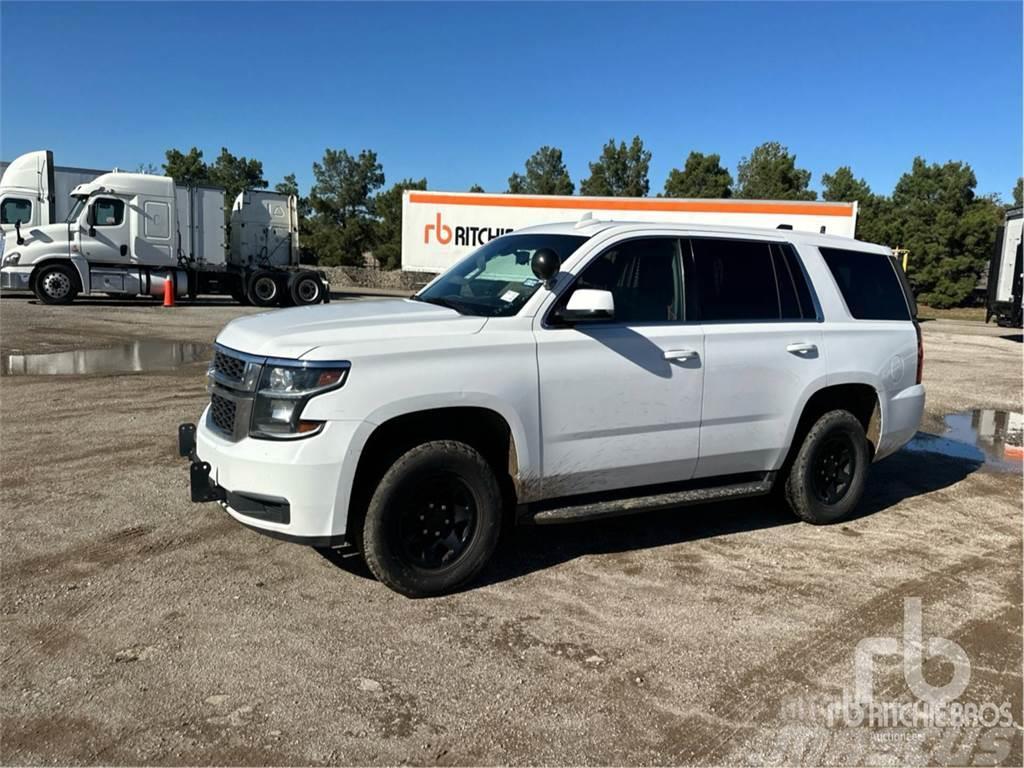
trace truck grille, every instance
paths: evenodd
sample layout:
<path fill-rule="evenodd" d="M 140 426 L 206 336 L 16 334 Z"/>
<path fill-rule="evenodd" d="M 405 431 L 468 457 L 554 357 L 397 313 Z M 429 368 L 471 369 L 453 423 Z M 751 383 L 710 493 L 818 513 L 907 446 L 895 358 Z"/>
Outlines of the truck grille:
<path fill-rule="evenodd" d="M 224 378 L 242 382 L 244 378 L 246 363 L 244 360 L 230 356 L 218 350 L 214 354 L 212 368 Z"/>
<path fill-rule="evenodd" d="M 242 440 L 247 434 L 256 390 L 265 358 L 258 358 L 217 345 L 208 371 L 210 392 L 211 396 L 208 421 L 210 427 L 232 441 Z"/>
<path fill-rule="evenodd" d="M 236 403 L 213 392 L 211 396 L 210 416 L 211 422 L 217 429 L 229 436 L 234 436 L 237 408 Z"/>

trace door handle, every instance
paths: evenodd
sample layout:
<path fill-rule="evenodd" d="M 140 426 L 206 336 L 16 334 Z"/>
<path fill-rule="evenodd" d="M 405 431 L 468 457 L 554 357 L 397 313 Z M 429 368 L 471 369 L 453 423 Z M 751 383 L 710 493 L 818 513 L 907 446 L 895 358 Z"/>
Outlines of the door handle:
<path fill-rule="evenodd" d="M 816 353 L 818 349 L 816 345 L 812 343 L 799 342 L 788 344 L 785 351 L 796 354 L 807 354 Z"/>
<path fill-rule="evenodd" d="M 665 350 L 663 354 L 665 360 L 672 361 L 680 361 L 698 358 L 698 354 L 697 351 L 690 349 L 676 349 L 672 350 Z"/>

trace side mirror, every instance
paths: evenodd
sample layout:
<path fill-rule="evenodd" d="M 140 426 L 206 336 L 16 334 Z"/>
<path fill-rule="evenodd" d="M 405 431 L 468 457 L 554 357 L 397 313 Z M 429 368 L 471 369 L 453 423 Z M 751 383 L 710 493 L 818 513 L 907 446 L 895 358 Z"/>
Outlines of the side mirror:
<path fill-rule="evenodd" d="M 558 255 L 554 250 L 546 248 L 539 248 L 533 254 L 531 260 L 531 268 L 535 276 L 544 282 L 546 285 L 550 283 L 558 273 L 560 266 L 560 259 Z"/>
<path fill-rule="evenodd" d="M 24 239 L 21 233 L 21 224 L 20 220 L 15 220 L 16 239 L 18 245 L 24 245 L 25 243 Z"/>
<path fill-rule="evenodd" d="M 609 320 L 614 318 L 614 299 L 611 291 L 591 289 L 577 289 L 572 293 L 566 306 L 559 314 L 560 319 L 570 322 Z"/>
<path fill-rule="evenodd" d="M 88 234 L 91 238 L 96 236 L 96 231 L 94 226 L 90 225 L 88 230 Z"/>

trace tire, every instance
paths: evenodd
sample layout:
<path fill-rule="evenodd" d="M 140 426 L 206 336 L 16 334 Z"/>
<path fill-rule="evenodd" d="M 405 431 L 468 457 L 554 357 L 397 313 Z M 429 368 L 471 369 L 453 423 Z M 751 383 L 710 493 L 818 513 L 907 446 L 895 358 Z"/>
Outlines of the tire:
<path fill-rule="evenodd" d="M 858 504 L 864 491 L 870 460 L 869 448 L 862 424 L 852 413 L 844 410 L 833 410 L 822 415 L 813 425 L 806 435 L 785 480 L 784 497 L 792 512 L 806 522 L 818 525 L 838 522 L 852 513 Z"/>
<path fill-rule="evenodd" d="M 57 305 L 70 304 L 78 294 L 77 275 L 70 265 L 58 263 L 42 267 L 35 277 L 33 284 L 33 291 L 38 300 L 44 304 Z"/>
<path fill-rule="evenodd" d="M 369 568 L 376 578 L 390 588 L 408 597 L 429 597 L 454 591 L 476 577 L 492 555 L 498 541 L 502 519 L 502 497 L 494 471 L 479 452 L 464 443 L 453 441 L 434 441 L 419 445 L 405 452 L 384 474 L 371 497 L 362 526 L 362 553 Z"/>
<path fill-rule="evenodd" d="M 303 306 L 321 303 L 324 291 L 323 284 L 319 276 L 313 271 L 305 270 L 291 275 L 288 284 L 288 290 L 292 303 L 296 306 Z"/>
<path fill-rule="evenodd" d="M 274 273 L 266 270 L 258 270 L 251 275 L 247 282 L 247 296 L 251 304 L 260 307 L 269 307 L 276 306 L 280 300 L 281 292 L 281 286 Z"/>

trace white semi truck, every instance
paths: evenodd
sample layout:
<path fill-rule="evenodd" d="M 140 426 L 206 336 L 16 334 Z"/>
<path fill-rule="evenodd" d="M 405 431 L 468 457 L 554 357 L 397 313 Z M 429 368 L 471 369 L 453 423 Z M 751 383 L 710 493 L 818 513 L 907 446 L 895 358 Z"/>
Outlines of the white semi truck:
<path fill-rule="evenodd" d="M 1022 234 L 1024 234 L 1024 208 L 1016 208 L 1007 211 L 1004 225 L 999 230 L 988 274 L 988 288 L 986 322 L 994 318 L 1000 326 L 1015 327 L 1022 327 L 1022 298 L 1024 298 L 1024 259 L 1022 259 Z"/>
<path fill-rule="evenodd" d="M 62 211 L 57 191 L 77 174 L 88 178 L 88 169 L 58 169 L 49 150 L 21 156 L 6 167 L 0 181 L 0 224 L 3 228 L 3 249 L 0 264 L 0 290 L 31 290 L 44 304 L 70 303 L 78 295 L 163 296 L 165 282 L 171 281 L 176 297 L 194 297 L 199 294 L 227 294 L 242 302 L 263 306 L 315 304 L 329 300 L 329 286 L 323 273 L 299 267 L 297 208 L 295 197 L 263 190 L 245 190 L 234 200 L 226 226 L 223 188 L 178 185 L 169 177 L 111 171 L 80 182 L 70 189 L 67 208 Z"/>

